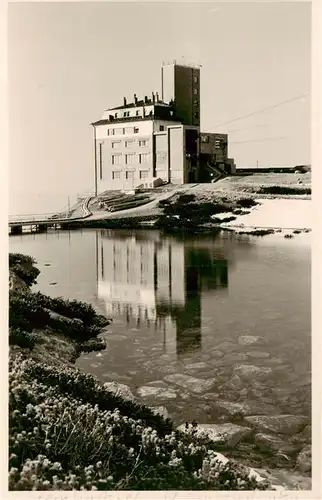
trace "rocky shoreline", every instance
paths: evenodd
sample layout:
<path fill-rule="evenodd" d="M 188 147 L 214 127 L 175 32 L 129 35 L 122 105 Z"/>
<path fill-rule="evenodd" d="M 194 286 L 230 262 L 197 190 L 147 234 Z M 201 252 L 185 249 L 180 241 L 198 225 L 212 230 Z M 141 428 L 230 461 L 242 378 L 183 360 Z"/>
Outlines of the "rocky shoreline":
<path fill-rule="evenodd" d="M 194 370 L 203 366 L 187 365 L 188 374 L 177 373 L 168 366 L 169 370 L 165 370 L 163 381 L 152 381 L 138 388 L 136 396 L 128 385 L 114 381 L 103 383 L 104 389 L 125 401 L 147 405 L 157 415 L 167 418 L 172 411 L 167 408 L 176 403 L 179 393 L 187 398 L 192 394 L 202 395 L 206 410 L 209 405 L 216 406 L 218 413 L 218 422 L 205 424 L 177 422 L 178 431 L 197 437 L 204 436 L 216 445 L 218 460 L 225 465 L 230 458 L 238 460 L 239 466 L 249 476 L 256 477 L 259 482 L 268 479 L 275 489 L 311 489 L 311 430 L 309 418 L 302 415 L 291 415 L 287 413 L 273 415 L 269 413 L 270 401 L 265 400 L 264 394 L 261 407 L 251 404 L 248 398 L 248 393 L 243 394 L 241 380 L 256 381 L 256 388 L 260 391 L 260 381 L 271 371 L 270 367 L 242 364 L 243 356 L 237 356 L 231 383 L 239 396 L 237 401 L 225 400 L 218 392 L 218 368 L 227 346 L 219 345 L 215 353 L 210 354 L 216 366 L 205 365 L 205 378 L 194 377 Z M 79 318 L 66 316 L 45 306 L 44 310 L 48 317 L 48 324 L 46 328 L 36 328 L 31 332 L 37 336 L 37 340 L 32 349 L 15 345 L 11 346 L 11 358 L 21 354 L 39 363 L 44 363 L 49 366 L 73 367 L 77 358 L 82 352 L 105 349 L 107 344 L 103 336 L 98 336 L 110 324 L 110 320 L 96 315 L 92 321 L 97 326 L 90 338 L 80 341 L 65 335 L 67 330 L 77 327 L 82 331 L 84 326 Z M 25 295 L 28 301 L 32 294 L 28 285 L 14 270 L 10 268 L 9 279 L 9 288 L 12 294 Z M 250 349 L 254 358 L 265 361 L 266 355 L 262 347 L 261 337 L 239 336 L 239 344 Z M 210 367 L 213 374 L 212 378 L 206 375 Z M 151 401 L 159 401 L 158 405 L 152 404 Z M 258 346 L 254 352 L 251 347 Z M 29 272 L 33 265 L 29 266 Z"/>

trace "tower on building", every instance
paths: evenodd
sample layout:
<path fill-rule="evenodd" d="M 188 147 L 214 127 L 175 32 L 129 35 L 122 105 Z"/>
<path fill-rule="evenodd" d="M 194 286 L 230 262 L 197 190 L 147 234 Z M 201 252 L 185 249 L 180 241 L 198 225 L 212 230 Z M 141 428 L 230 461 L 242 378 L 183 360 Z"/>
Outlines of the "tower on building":
<path fill-rule="evenodd" d="M 161 69 L 161 78 L 162 100 L 169 103 L 174 101 L 177 118 L 185 125 L 200 127 L 200 67 L 196 66 L 191 66 L 174 63 L 163 65 Z"/>

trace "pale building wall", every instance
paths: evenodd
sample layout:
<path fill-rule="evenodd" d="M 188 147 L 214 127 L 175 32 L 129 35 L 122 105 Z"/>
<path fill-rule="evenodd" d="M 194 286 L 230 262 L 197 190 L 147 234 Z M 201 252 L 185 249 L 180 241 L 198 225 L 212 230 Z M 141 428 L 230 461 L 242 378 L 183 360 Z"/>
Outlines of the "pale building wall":
<path fill-rule="evenodd" d="M 183 126 L 179 127 L 172 127 L 168 129 L 169 133 L 169 151 L 170 173 L 170 177 L 169 181 L 174 184 L 183 184 L 187 182 L 187 176 L 185 170 L 184 145 L 184 141 Z"/>
<path fill-rule="evenodd" d="M 169 159 L 168 146 L 168 131 L 164 132 L 160 132 L 155 134 L 155 149 L 156 171 L 156 177 L 162 178 L 165 182 L 169 182 L 169 167 L 168 163 Z"/>
<path fill-rule="evenodd" d="M 152 120 L 116 123 L 105 125 L 100 125 L 96 127 L 96 140 L 97 178 L 98 193 L 110 190 L 132 189 L 141 184 L 148 179 L 152 180 L 153 176 L 153 124 Z M 114 130 L 114 135 L 110 135 L 112 130 Z"/>

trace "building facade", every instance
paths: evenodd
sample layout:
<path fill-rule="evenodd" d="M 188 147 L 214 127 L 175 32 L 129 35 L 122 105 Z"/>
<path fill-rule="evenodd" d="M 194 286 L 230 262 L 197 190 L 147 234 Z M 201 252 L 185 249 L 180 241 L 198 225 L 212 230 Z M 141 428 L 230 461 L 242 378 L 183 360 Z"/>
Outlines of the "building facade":
<path fill-rule="evenodd" d="M 162 66 L 161 75 L 162 99 L 157 92 L 150 97 L 146 96 L 140 101 L 134 93 L 134 102 L 128 103 L 125 97 L 122 106 L 105 110 L 101 119 L 93 123 L 94 133 L 95 169 L 95 190 L 96 194 L 109 190 L 131 190 L 141 187 L 152 188 L 165 183 L 180 184 L 195 182 L 209 182 L 215 164 L 220 164 L 220 172 L 226 173 L 228 142 L 227 134 L 200 134 L 200 68 L 173 64 Z M 220 136 L 220 148 L 216 147 Z M 204 139 L 209 136 L 208 142 Z"/>

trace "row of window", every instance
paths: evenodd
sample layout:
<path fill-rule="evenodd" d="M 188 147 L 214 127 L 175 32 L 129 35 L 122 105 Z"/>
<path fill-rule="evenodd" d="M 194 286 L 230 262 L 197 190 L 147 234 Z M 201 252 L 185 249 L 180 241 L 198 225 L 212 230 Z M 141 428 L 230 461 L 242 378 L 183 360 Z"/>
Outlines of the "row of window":
<path fill-rule="evenodd" d="M 117 113 L 114 114 L 115 119 L 116 118 L 119 118 L 121 114 L 123 118 L 124 117 L 129 117 L 131 116 L 130 111 L 124 111 L 124 112 L 119 114 Z M 137 110 L 136 109 L 135 116 L 139 116 L 141 111 Z"/>
<path fill-rule="evenodd" d="M 149 176 L 149 171 L 145 170 L 140 170 L 139 173 L 139 178 L 142 179 L 147 179 Z M 112 178 L 113 180 L 117 180 L 121 179 L 121 171 L 112 171 Z M 136 173 L 133 171 L 125 171 L 125 176 L 126 180 L 134 179 L 134 175 Z"/>
<path fill-rule="evenodd" d="M 130 139 L 123 142 L 126 148 L 132 147 L 133 146 L 135 142 L 134 139 Z M 143 139 L 145 140 L 140 140 L 138 141 L 139 147 L 147 147 L 149 143 L 149 140 L 147 139 Z M 121 147 L 122 145 L 122 141 L 118 140 L 120 141 L 113 141 L 112 143 L 112 147 L 113 149 L 117 149 Z"/>
<path fill-rule="evenodd" d="M 137 127 L 120 127 L 116 128 L 111 128 L 107 130 L 107 135 L 109 136 L 120 135 L 136 133 L 139 133 L 139 128 Z"/>
<path fill-rule="evenodd" d="M 107 130 L 107 135 L 110 136 L 120 135 L 131 134 L 135 133 L 133 134 L 139 133 L 139 127 L 120 127 L 116 128 L 111 128 Z M 163 125 L 159 125 L 159 131 L 165 131 L 165 126 Z"/>
<path fill-rule="evenodd" d="M 129 154 L 125 154 L 125 163 L 126 165 L 130 164 L 134 164 L 137 163 L 137 157 L 136 153 L 127 153 Z M 111 161 L 112 165 L 120 165 L 124 162 L 122 162 L 123 155 L 120 153 L 116 154 L 112 154 Z M 146 163 L 149 161 L 149 157 L 150 157 L 149 153 L 140 153 L 138 156 L 138 163 L 143 164 L 141 163 Z"/>

